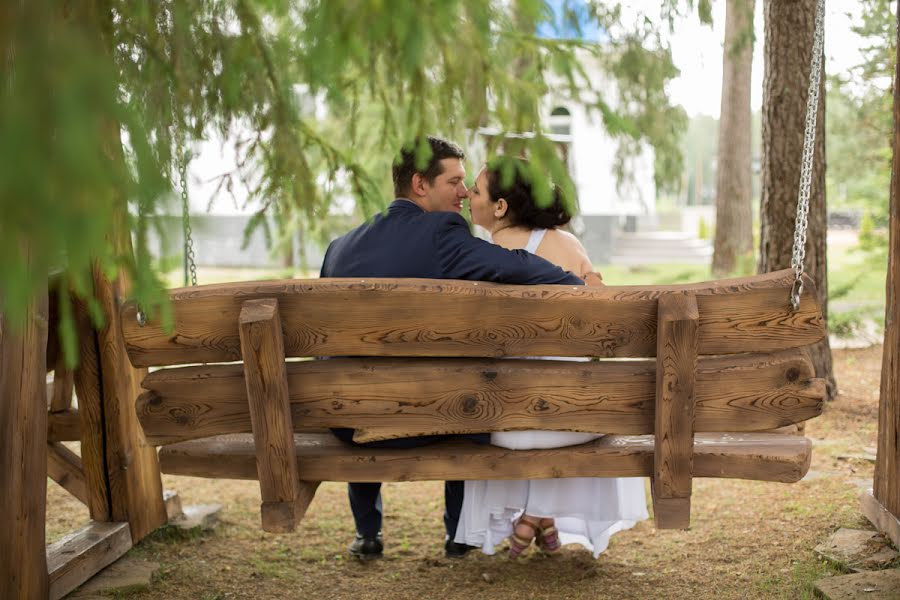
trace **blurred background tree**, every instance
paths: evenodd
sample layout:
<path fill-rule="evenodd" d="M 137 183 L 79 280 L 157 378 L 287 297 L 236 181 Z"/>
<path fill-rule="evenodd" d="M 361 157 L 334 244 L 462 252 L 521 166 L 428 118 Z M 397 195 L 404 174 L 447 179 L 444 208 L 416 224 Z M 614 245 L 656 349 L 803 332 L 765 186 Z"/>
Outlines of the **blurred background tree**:
<path fill-rule="evenodd" d="M 892 106 L 892 77 L 896 52 L 896 21 L 890 8 L 891 0 L 861 0 L 861 15 L 852 26 L 852 30 L 864 39 L 866 45 L 861 50 L 865 60 L 848 72 L 830 77 L 828 81 L 827 145 L 828 169 L 826 176 L 828 197 L 833 207 L 857 210 L 867 215 L 862 239 L 864 249 L 874 252 L 874 258 L 884 264 L 887 245 L 886 237 L 877 235 L 877 230 L 886 226 L 888 215 L 888 196 L 891 166 Z"/>

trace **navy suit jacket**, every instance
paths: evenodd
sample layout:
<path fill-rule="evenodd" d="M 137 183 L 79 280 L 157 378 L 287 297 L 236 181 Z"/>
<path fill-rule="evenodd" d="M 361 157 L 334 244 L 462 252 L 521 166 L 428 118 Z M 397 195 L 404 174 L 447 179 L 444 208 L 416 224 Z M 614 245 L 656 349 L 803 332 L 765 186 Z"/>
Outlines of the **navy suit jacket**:
<path fill-rule="evenodd" d="M 328 247 L 321 271 L 321 277 L 371 277 L 479 280 L 511 284 L 558 284 L 583 285 L 582 280 L 547 261 L 524 250 L 508 250 L 472 236 L 467 223 L 459 214 L 452 212 L 428 212 L 409 200 L 397 198 L 387 211 L 332 242 Z"/>

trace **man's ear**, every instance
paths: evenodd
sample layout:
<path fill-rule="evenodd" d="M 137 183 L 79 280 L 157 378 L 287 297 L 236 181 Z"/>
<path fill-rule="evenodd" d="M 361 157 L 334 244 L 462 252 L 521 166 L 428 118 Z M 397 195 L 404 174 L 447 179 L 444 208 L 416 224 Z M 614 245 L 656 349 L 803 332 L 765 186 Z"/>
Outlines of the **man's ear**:
<path fill-rule="evenodd" d="M 504 198 L 500 198 L 494 205 L 494 216 L 498 219 L 504 218 L 507 214 L 509 206 L 507 202 Z"/>
<path fill-rule="evenodd" d="M 420 173 L 417 172 L 412 175 L 410 187 L 412 194 L 417 197 L 425 196 L 427 192 L 426 186 L 427 182 L 426 178 Z"/>

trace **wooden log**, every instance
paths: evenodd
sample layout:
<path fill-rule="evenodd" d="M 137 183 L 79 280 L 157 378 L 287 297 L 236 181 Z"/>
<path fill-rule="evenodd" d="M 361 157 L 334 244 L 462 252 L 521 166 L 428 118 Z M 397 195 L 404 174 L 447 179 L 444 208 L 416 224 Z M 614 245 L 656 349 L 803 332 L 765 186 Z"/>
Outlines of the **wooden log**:
<path fill-rule="evenodd" d="M 295 432 L 305 428 L 354 427 L 364 440 L 434 433 L 461 433 L 519 428 L 530 429 L 588 430 L 603 433 L 641 434 L 654 432 L 655 361 L 611 361 L 589 362 L 474 359 L 336 359 L 287 363 L 287 377 Z M 813 366 L 802 351 L 791 350 L 770 354 L 737 355 L 699 360 L 696 393 L 696 431 L 736 431 L 769 429 L 817 416 L 821 412 L 825 384 L 814 378 Z M 206 365 L 154 371 L 142 382 L 147 391 L 138 399 L 137 412 L 149 441 L 157 445 L 222 434 L 251 432 L 242 365 Z"/>
<path fill-rule="evenodd" d="M 266 532 L 292 532 L 306 507 L 297 504 L 301 500 L 300 487 L 293 445 L 292 425 L 282 335 L 282 329 L 277 299 L 263 299 L 244 302 L 240 315 L 240 336 L 247 396 L 256 450 L 257 467 L 262 499 L 262 526 Z M 309 501 L 313 496 L 309 494 L 302 497 Z"/>
<path fill-rule="evenodd" d="M 84 504 L 88 504 L 88 498 L 84 474 L 80 457 L 61 443 L 48 443 L 48 476 Z"/>
<path fill-rule="evenodd" d="M 128 523 L 120 522 L 106 523 L 92 522 L 83 528 L 63 538 L 46 548 L 47 563 L 50 581 L 49 598 L 55 600 L 62 598 L 107 566 L 125 554 L 133 546 Z"/>
<path fill-rule="evenodd" d="M 94 290 L 108 321 L 97 333 L 102 396 L 107 472 L 109 483 L 111 513 L 114 521 L 129 521 L 132 539 L 135 543 L 166 522 L 166 513 L 162 493 L 162 486 L 155 448 L 146 443 L 134 409 L 134 402 L 140 391 L 140 383 L 147 371 L 132 369 L 125 352 L 120 323 L 116 317 L 119 313 L 118 299 L 125 295 L 125 281 L 110 281 L 96 265 L 94 272 Z"/>
<path fill-rule="evenodd" d="M 15 331 L 4 315 L 0 312 L 0 491 L 0 589 L 0 598 L 45 598 L 48 593 L 47 561 L 45 551 L 45 526 L 47 459 L 46 450 L 47 412 L 45 379 L 46 375 L 47 321 L 47 293 L 37 297 L 27 311 L 24 323 Z"/>
<path fill-rule="evenodd" d="M 700 354 L 728 354 L 747 351 L 774 351 L 808 345 L 824 337 L 824 324 L 813 293 L 805 294 L 800 312 L 791 312 L 788 301 L 793 275 L 790 270 L 745 278 L 682 286 L 587 287 L 553 286 L 514 286 L 449 280 L 393 279 L 337 279 L 291 280 L 203 286 L 173 290 L 174 332 L 166 332 L 158 322 L 140 327 L 135 321 L 136 306 L 125 304 L 120 315 L 130 359 L 137 367 L 241 360 L 237 322 L 242 301 L 271 296 L 279 301 L 285 336 L 285 356 L 459 356 L 463 357 L 556 356 L 651 357 L 656 353 L 657 299 L 667 292 L 688 291 L 696 295 L 701 314 L 699 350 Z"/>
<path fill-rule="evenodd" d="M 668 294 L 659 299 L 656 390 L 654 474 L 652 478 L 652 497 L 657 528 L 664 529 L 678 528 L 687 529 L 690 524 L 690 500 L 692 488 L 692 458 L 694 443 L 694 416 L 699 314 L 696 299 L 690 294 Z"/>
<path fill-rule="evenodd" d="M 588 444 L 550 450 L 512 450 L 464 441 L 448 441 L 410 450 L 363 448 L 342 443 L 330 434 L 294 434 L 294 445 L 300 477 L 312 481 L 407 481 L 481 479 L 530 479 L 572 477 L 650 476 L 653 472 L 654 436 L 606 436 Z M 798 481 L 808 472 L 812 444 L 804 437 L 761 433 L 729 434 L 696 434 L 694 451 L 694 477 L 736 478 L 790 483 Z M 250 434 L 236 434 L 174 444 L 160 449 L 161 469 L 166 473 L 210 478 L 257 479 L 254 441 Z"/>
<path fill-rule="evenodd" d="M 890 191 L 890 212 L 886 307 L 885 312 L 885 331 L 880 392 L 877 452 L 873 489 L 875 499 L 895 517 L 900 517 L 900 89 L 900 60 L 895 67 L 893 112 L 893 164 Z M 900 4 L 897 8 L 897 20 L 900 24 Z M 896 37 L 900 41 L 900 30 Z"/>
<path fill-rule="evenodd" d="M 80 452 L 85 480 L 89 512 L 92 520 L 100 522 L 112 521 L 109 484 L 106 459 L 106 435 L 103 408 L 102 382 L 97 335 L 91 322 L 86 305 L 81 301 L 74 301 L 73 312 L 79 347 L 79 363 L 74 372 L 74 384 L 78 399 L 79 437 L 81 443 Z M 50 422 L 55 423 L 57 418 L 66 413 L 50 416 Z M 67 441 L 53 437 L 48 441 Z"/>
<path fill-rule="evenodd" d="M 81 416 L 78 410 L 74 409 L 70 409 L 65 411 L 52 413 L 48 414 L 47 442 L 78 441 L 81 439 Z"/>

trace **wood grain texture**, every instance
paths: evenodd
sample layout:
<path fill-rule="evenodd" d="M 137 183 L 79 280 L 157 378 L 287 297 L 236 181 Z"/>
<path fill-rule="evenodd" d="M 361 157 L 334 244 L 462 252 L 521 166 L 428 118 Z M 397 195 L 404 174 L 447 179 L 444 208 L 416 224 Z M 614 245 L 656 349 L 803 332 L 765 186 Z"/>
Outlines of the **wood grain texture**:
<path fill-rule="evenodd" d="M 79 363 L 74 372 L 74 382 L 78 403 L 79 431 L 81 443 L 80 452 L 87 491 L 89 512 L 92 520 L 100 522 L 112 521 L 109 482 L 106 459 L 106 431 L 103 412 L 102 380 L 100 370 L 100 361 L 97 334 L 91 322 L 86 305 L 80 299 L 73 302 L 73 312 L 78 341 Z M 67 413 L 49 416 L 52 425 L 59 415 Z M 56 438 L 47 441 L 70 441 Z"/>
<path fill-rule="evenodd" d="M 78 410 L 74 409 L 48 414 L 47 442 L 78 441 L 81 439 L 81 416 Z"/>
<path fill-rule="evenodd" d="M 146 374 L 146 370 L 136 370 L 131 367 L 126 354 L 119 320 L 115 318 L 119 311 L 118 299 L 125 296 L 125 284 L 123 280 L 110 281 L 96 265 L 94 271 L 94 291 L 108 322 L 96 333 L 103 401 L 102 416 L 105 427 L 105 445 L 112 519 L 118 521 L 128 521 L 131 528 L 131 537 L 135 543 L 166 522 L 166 514 L 162 494 L 162 486 L 155 448 L 146 443 L 134 409 L 134 400 L 140 392 L 140 382 Z"/>
<path fill-rule="evenodd" d="M 84 475 L 80 457 L 61 443 L 48 443 L 48 476 L 84 504 L 88 504 L 88 498 Z"/>
<path fill-rule="evenodd" d="M 656 350 L 657 299 L 664 293 L 686 290 L 696 295 L 701 314 L 699 352 L 703 354 L 727 354 L 749 351 L 772 351 L 803 346 L 822 339 L 825 327 L 812 293 L 805 295 L 799 313 L 791 312 L 788 302 L 793 272 L 787 270 L 752 277 L 680 286 L 589 287 L 553 286 L 513 286 L 467 281 L 412 279 L 321 279 L 222 284 L 172 290 L 175 332 L 165 332 L 159 323 L 136 324 L 134 304 L 125 304 L 120 315 L 129 357 L 137 367 L 241 360 L 237 319 L 243 301 L 267 297 L 278 299 L 285 335 L 285 349 L 287 357 L 310 356 L 565 356 L 654 357 Z"/>
<path fill-rule="evenodd" d="M 900 60 L 895 69 L 893 112 L 894 118 L 893 141 L 893 165 L 890 192 L 890 213 L 886 308 L 885 313 L 885 331 L 879 406 L 879 418 L 877 452 L 873 489 L 875 498 L 895 517 L 900 517 L 900 145 L 900 78 Z M 900 24 L 900 5 L 897 9 L 897 20 Z M 900 41 L 900 31 L 896 37 Z"/>
<path fill-rule="evenodd" d="M 531 429 L 585 430 L 603 433 L 641 434 L 654 432 L 655 361 L 609 361 L 591 362 L 473 359 L 334 359 L 287 363 L 288 386 L 295 432 L 308 428 L 351 427 L 362 429 L 366 440 L 431 433 L 462 433 L 510 428 Z M 817 416 L 821 412 L 824 384 L 815 379 L 811 364 L 802 351 L 790 350 L 777 353 L 704 358 L 698 362 L 696 397 L 696 431 L 733 431 L 770 429 Z M 242 365 L 210 365 L 156 370 L 142 384 L 148 390 L 138 399 L 137 412 L 149 441 L 158 445 L 221 434 L 250 432 L 251 428 Z"/>
<path fill-rule="evenodd" d="M 38 295 L 26 312 L 24 322 L 15 330 L 0 312 L 0 598 L 46 598 L 48 591 L 47 565 L 45 551 L 45 520 L 47 477 L 46 433 L 47 429 L 46 372 L 46 355 L 48 328 L 47 293 Z"/>
<path fill-rule="evenodd" d="M 692 460 L 694 432 L 694 417 L 699 315 L 695 296 L 688 294 L 667 294 L 659 299 L 656 375 L 655 433 L 656 441 L 652 482 L 652 496 L 657 527 L 663 529 L 677 528 L 686 529 L 690 523 L 690 499 L 692 488 Z"/>
<path fill-rule="evenodd" d="M 299 482 L 293 445 L 292 423 L 282 335 L 282 328 L 277 300 L 271 299 L 245 301 L 240 314 L 240 335 L 245 383 L 253 434 L 256 446 L 257 471 L 260 483 L 262 502 L 261 508 L 263 529 L 270 532 L 292 532 L 299 519 L 298 513 L 305 512 L 305 506 L 298 512 Z"/>
<path fill-rule="evenodd" d="M 294 442 L 298 468 L 302 478 L 314 481 L 411 481 L 469 479 L 532 479 L 570 477 L 650 476 L 653 472 L 654 436 L 607 436 L 583 445 L 547 450 L 512 450 L 460 440 L 437 443 L 411 452 L 405 450 L 361 448 L 342 443 L 330 434 L 294 434 Z M 746 479 L 789 483 L 799 481 L 808 472 L 812 444 L 804 437 L 759 433 L 733 434 L 696 434 L 694 453 L 694 476 Z M 161 467 L 164 473 L 213 478 L 257 480 L 254 443 L 251 434 L 236 434 L 174 444 L 160 450 Z"/>
<path fill-rule="evenodd" d="M 107 566 L 125 554 L 133 546 L 128 524 L 123 522 L 104 523 L 94 522 L 47 547 L 46 551 L 50 582 L 49 599 L 54 600 L 62 598 Z"/>

